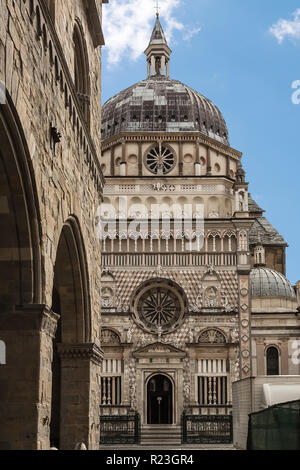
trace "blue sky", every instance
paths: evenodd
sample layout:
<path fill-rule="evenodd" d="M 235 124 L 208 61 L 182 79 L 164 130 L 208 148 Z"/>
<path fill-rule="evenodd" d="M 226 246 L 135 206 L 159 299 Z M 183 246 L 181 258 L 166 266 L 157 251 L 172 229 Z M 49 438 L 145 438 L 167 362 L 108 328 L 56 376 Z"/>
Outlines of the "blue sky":
<path fill-rule="evenodd" d="M 287 275 L 293 284 L 300 279 L 300 219 L 299 215 L 300 193 L 300 162 L 299 141 L 300 105 L 292 104 L 292 83 L 300 78 L 300 11 L 298 17 L 292 15 L 300 8 L 300 1 L 255 0 L 161 0 L 161 22 L 167 32 L 173 52 L 171 60 L 171 77 L 187 84 L 212 100 L 221 110 L 227 122 L 231 146 L 243 152 L 243 165 L 247 173 L 251 194 L 264 209 L 269 220 L 290 244 L 287 253 Z M 105 5 L 104 24 L 107 46 L 103 50 L 103 73 L 102 77 L 103 101 L 140 80 L 146 78 L 146 64 L 143 52 L 155 20 L 154 0 L 110 0 L 110 4 Z M 269 29 L 276 24 L 277 37 Z"/>

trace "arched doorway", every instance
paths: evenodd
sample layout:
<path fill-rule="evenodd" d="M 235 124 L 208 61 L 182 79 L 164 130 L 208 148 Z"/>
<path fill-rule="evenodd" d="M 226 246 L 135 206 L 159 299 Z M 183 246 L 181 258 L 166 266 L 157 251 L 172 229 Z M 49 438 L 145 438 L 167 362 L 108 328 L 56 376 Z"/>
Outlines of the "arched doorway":
<path fill-rule="evenodd" d="M 148 424 L 155 425 L 164 425 L 173 424 L 173 385 L 171 381 L 168 377 L 164 375 L 159 374 L 154 376 L 148 381 L 147 390 L 147 420 Z"/>
<path fill-rule="evenodd" d="M 50 439 L 51 445 L 61 449 L 72 449 L 77 441 L 87 442 L 88 436 L 87 431 L 88 427 L 83 425 L 83 419 L 88 420 L 90 402 L 88 345 L 90 341 L 90 309 L 88 275 L 83 241 L 78 222 L 75 217 L 70 217 L 63 226 L 58 245 L 54 270 L 54 279 L 52 299 L 52 309 L 59 317 L 57 329 L 53 344 L 51 417 L 50 428 Z"/>

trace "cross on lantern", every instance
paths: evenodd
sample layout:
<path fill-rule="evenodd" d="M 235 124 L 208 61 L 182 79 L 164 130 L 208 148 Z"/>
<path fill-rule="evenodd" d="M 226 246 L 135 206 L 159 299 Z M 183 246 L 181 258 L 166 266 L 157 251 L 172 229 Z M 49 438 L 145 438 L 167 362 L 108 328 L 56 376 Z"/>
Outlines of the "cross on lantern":
<path fill-rule="evenodd" d="M 157 18 L 159 15 L 159 9 L 160 11 L 159 3 L 160 2 L 156 1 L 155 10 L 156 8 L 156 12 Z"/>

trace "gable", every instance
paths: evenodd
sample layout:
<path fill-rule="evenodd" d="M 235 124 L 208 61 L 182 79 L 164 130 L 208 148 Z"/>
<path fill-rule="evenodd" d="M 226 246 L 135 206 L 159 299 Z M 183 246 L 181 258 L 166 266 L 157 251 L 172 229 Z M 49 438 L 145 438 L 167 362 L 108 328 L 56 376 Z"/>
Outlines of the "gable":
<path fill-rule="evenodd" d="M 151 344 L 141 348 L 134 352 L 133 351 L 133 356 L 138 358 L 141 357 L 153 357 L 164 356 L 180 358 L 186 357 L 186 352 L 170 344 L 161 343 L 160 341 L 155 343 Z"/>

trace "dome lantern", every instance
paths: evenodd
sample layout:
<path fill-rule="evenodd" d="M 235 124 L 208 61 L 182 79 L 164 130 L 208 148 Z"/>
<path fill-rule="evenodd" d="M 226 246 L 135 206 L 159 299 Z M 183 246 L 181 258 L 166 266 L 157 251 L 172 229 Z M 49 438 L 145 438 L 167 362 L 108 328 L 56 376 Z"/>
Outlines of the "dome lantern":
<path fill-rule="evenodd" d="M 168 45 L 164 32 L 159 19 L 159 13 L 155 16 L 157 16 L 155 24 L 150 40 L 149 44 L 145 52 L 147 59 L 147 78 L 158 75 L 159 76 L 164 76 L 169 77 L 169 70 L 170 56 L 172 52 Z"/>

